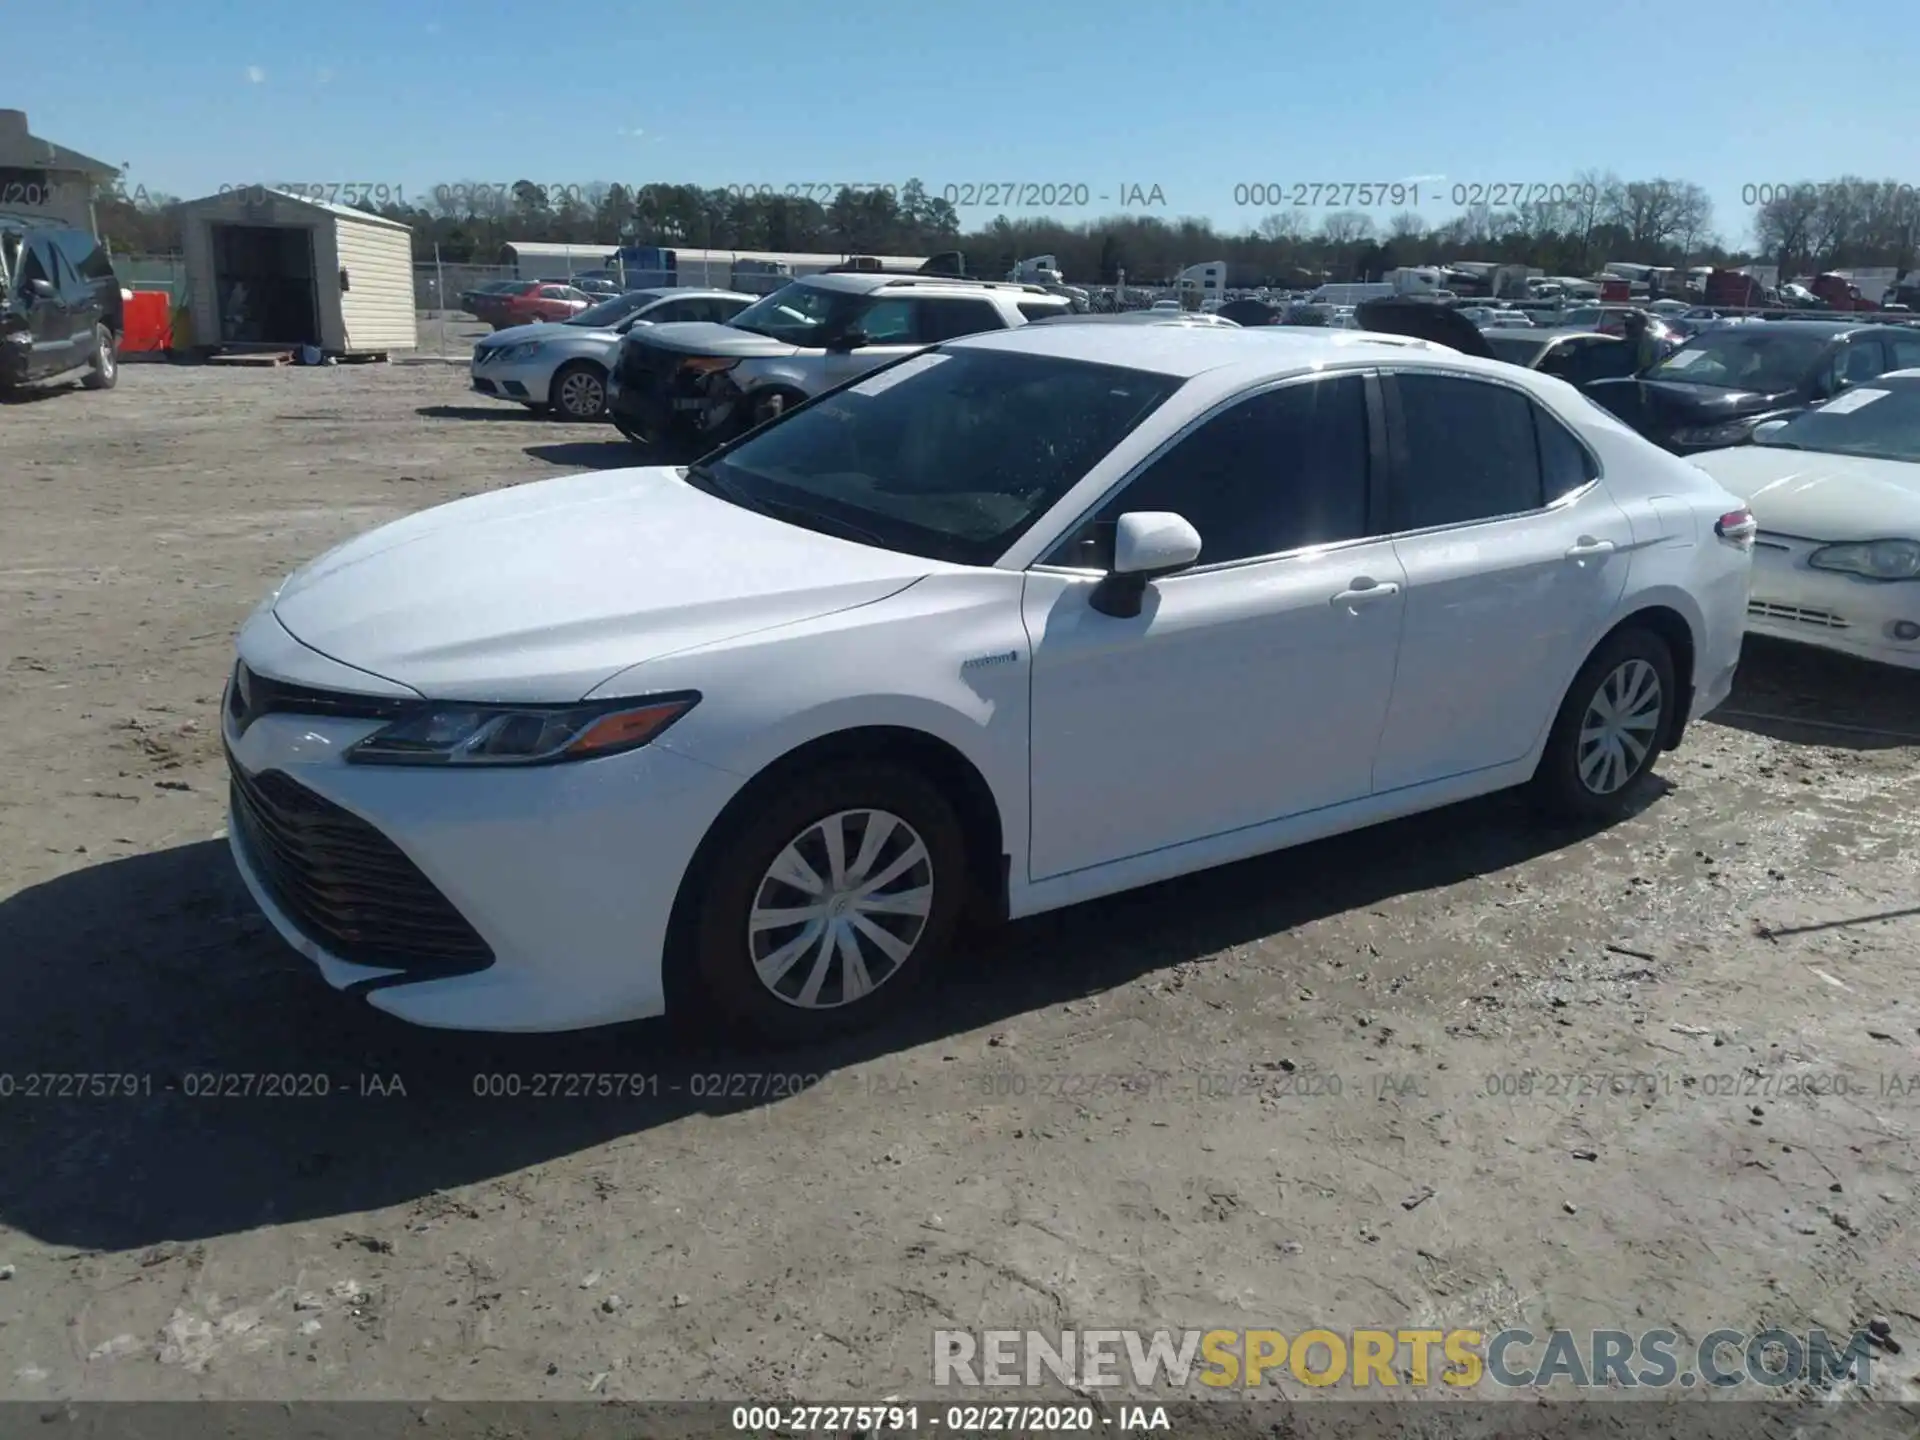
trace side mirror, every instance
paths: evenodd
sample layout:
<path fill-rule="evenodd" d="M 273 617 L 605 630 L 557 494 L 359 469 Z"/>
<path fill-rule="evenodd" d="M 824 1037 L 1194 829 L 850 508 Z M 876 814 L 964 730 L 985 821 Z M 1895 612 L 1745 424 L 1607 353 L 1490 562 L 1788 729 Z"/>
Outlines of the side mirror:
<path fill-rule="evenodd" d="M 1773 438 L 1787 427 L 1788 421 L 1783 419 L 1763 421 L 1753 429 L 1751 436 L 1752 443 L 1764 445 L 1772 442 Z"/>
<path fill-rule="evenodd" d="M 828 353 L 842 354 L 849 353 L 870 343 L 868 335 L 862 330 L 856 327 L 843 331 L 828 342 L 825 348 Z"/>
<path fill-rule="evenodd" d="M 1151 581 L 1193 566 L 1201 552 L 1201 537 L 1191 524 L 1178 514 L 1167 512 L 1131 512 L 1121 515 L 1115 525 L 1113 560 L 1108 573 L 1096 588 L 1089 602 L 1097 612 L 1116 618 L 1138 617 L 1146 585 Z"/>
<path fill-rule="evenodd" d="M 51 281 L 43 278 L 37 278 L 28 282 L 28 289 L 34 296 L 42 298 L 51 298 L 55 296 L 55 287 Z"/>

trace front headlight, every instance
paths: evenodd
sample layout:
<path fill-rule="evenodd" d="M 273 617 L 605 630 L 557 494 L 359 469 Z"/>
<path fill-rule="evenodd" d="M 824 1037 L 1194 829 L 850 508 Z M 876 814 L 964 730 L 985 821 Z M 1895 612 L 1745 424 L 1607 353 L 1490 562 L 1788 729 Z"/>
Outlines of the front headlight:
<path fill-rule="evenodd" d="M 567 706 L 469 704 L 458 702 L 431 702 L 347 749 L 346 760 L 359 764 L 521 766 L 580 760 L 615 754 L 648 744 L 696 705 L 700 697 L 692 692 L 672 695 L 590 702 Z"/>
<path fill-rule="evenodd" d="M 1710 426 L 1681 429 L 1673 433 L 1675 443 L 1696 446 L 1720 446 L 1737 444 L 1747 439 L 1763 417 L 1757 416 Z"/>
<path fill-rule="evenodd" d="M 1894 581 L 1920 578 L 1920 541 L 1905 539 L 1888 539 L 1869 542 L 1845 543 L 1826 546 L 1814 552 L 1807 561 L 1812 568 L 1852 574 L 1875 580 Z"/>
<path fill-rule="evenodd" d="M 543 349 L 543 342 L 532 341 L 518 343 L 502 348 L 498 357 L 502 362 L 515 362 L 531 359 Z"/>

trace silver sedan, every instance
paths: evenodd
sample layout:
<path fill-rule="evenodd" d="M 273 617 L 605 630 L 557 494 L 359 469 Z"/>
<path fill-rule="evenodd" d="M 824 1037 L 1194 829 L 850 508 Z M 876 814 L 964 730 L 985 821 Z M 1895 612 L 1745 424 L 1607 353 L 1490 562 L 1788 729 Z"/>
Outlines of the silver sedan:
<path fill-rule="evenodd" d="M 635 325 L 695 321 L 724 323 L 755 300 L 756 296 L 716 290 L 665 288 L 630 291 L 602 302 L 565 321 L 518 326 L 498 331 L 475 346 L 470 366 L 472 388 L 479 393 L 573 421 L 604 419 L 607 377 L 623 336 Z"/>

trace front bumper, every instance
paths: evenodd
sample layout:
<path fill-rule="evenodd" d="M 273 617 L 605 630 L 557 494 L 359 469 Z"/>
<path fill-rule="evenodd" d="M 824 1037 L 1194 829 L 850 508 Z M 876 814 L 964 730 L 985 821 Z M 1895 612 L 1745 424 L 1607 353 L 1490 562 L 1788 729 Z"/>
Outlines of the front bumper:
<path fill-rule="evenodd" d="M 608 414 L 621 427 L 654 441 L 677 429 L 702 434 L 712 433 L 724 425 L 732 408 L 718 403 L 724 395 L 736 394 L 724 371 L 702 376 L 681 368 L 684 360 L 696 358 L 625 345 L 608 378 L 606 390 Z"/>
<path fill-rule="evenodd" d="M 392 860 L 378 868 L 380 845 L 367 844 L 368 862 L 333 851 L 334 867 L 318 876 L 325 899 L 369 949 L 391 957 L 376 964 L 346 957 L 302 920 L 304 896 L 274 874 L 290 852 L 265 853 L 257 821 L 239 803 L 229 817 L 229 842 L 241 875 L 262 910 L 290 945 L 314 963 L 328 983 L 404 1020 L 433 1027 L 498 1031 L 561 1031 L 654 1016 L 665 1011 L 662 963 L 670 911 L 695 847 L 739 786 L 738 778 L 657 745 L 576 765 L 468 770 L 351 765 L 345 749 L 379 727 L 378 721 L 285 714 L 264 714 L 240 733 L 223 712 L 223 727 L 238 788 L 269 776 L 343 812 L 345 833 L 378 832 L 475 934 L 491 957 L 454 974 L 440 952 L 415 965 L 404 956 L 407 932 L 374 935 L 388 912 L 374 902 L 391 894 Z"/>
<path fill-rule="evenodd" d="M 1762 533 L 1757 539 L 1746 622 L 1747 631 L 1905 668 L 1920 669 L 1920 635 L 1902 639 L 1898 627 L 1920 627 L 1920 581 L 1876 581 L 1812 568 L 1806 560 L 1823 543 Z"/>
<path fill-rule="evenodd" d="M 544 405 L 550 403 L 549 395 L 554 363 L 542 358 L 509 362 L 496 360 L 483 361 L 477 356 L 470 364 L 470 380 L 474 391 L 495 398 L 529 404 Z"/>

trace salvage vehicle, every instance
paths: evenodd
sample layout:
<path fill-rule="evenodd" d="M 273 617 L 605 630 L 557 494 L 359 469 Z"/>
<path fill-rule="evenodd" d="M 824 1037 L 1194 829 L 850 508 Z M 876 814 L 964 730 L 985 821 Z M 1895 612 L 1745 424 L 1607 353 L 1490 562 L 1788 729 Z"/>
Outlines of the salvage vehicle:
<path fill-rule="evenodd" d="M 1037 317 L 1075 313 L 1072 301 L 1037 285 L 858 269 L 819 274 L 794 281 L 742 311 L 727 323 L 658 326 L 628 334 L 610 383 L 608 409 L 616 425 L 635 443 L 654 444 L 669 438 L 723 439 L 752 428 L 845 381 L 934 343 L 972 333 L 1015 327 Z"/>
<path fill-rule="evenodd" d="M 1890 370 L 1920 364 L 1920 334 L 1899 327 L 1840 320 L 1796 319 L 1712 329 L 1699 334 L 1637 378 L 1598 382 L 1589 388 L 1590 396 L 1660 445 L 1680 455 L 1747 443 L 1755 427 L 1768 420 L 1788 418 Z"/>
<path fill-rule="evenodd" d="M 77 379 L 89 390 L 111 389 L 117 381 L 119 349 L 125 331 L 123 290 L 104 247 L 87 231 L 24 215 L 0 214 L 0 391 Z"/>
<path fill-rule="evenodd" d="M 564 321 L 511 327 L 475 344 L 469 375 L 474 391 L 574 421 L 601 420 L 606 414 L 606 384 L 623 336 L 637 325 L 728 321 L 753 302 L 753 296 L 731 292 L 688 289 L 636 290 L 604 301 Z"/>
<path fill-rule="evenodd" d="M 1883 374 L 1812 411 L 1757 426 L 1750 445 L 1697 455 L 1692 462 L 1746 502 L 1758 525 L 1747 630 L 1908 669 L 1920 669 L 1920 367 Z"/>
<path fill-rule="evenodd" d="M 668 1013 L 787 1042 L 869 1025 L 908 1003 L 944 957 L 961 916 L 1027 916 L 1521 784 L 1555 814 L 1605 823 L 1653 800 L 1655 761 L 1730 693 L 1747 599 L 1752 519 L 1706 472 L 1660 451 L 1553 379 L 1408 339 L 1345 331 L 1032 324 L 949 341 L 853 379 L 684 467 L 600 471 L 495 490 L 413 514 L 339 546 L 285 579 L 243 626 L 220 720 L 231 776 L 230 847 L 246 886 L 276 929 L 334 985 L 415 1024 L 471 1029 L 561 1030 Z"/>

